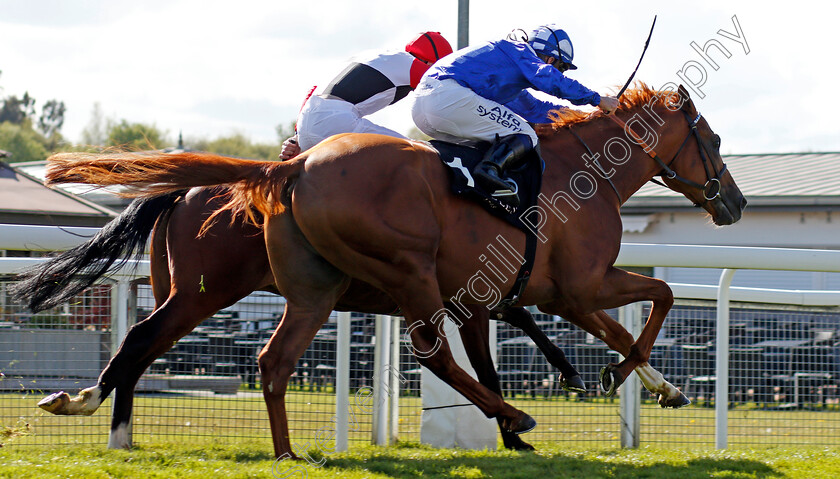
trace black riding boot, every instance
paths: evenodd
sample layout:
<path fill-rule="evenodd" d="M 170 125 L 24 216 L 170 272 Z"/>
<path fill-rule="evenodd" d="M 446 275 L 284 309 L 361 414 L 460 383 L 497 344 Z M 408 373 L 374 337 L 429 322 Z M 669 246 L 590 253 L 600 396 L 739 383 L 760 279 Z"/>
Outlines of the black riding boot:
<path fill-rule="evenodd" d="M 516 184 L 509 180 L 503 180 L 506 170 L 518 166 L 520 161 L 533 147 L 532 141 L 528 135 L 520 134 L 514 134 L 501 138 L 497 138 L 492 147 L 486 154 L 483 160 L 478 164 L 473 172 L 473 176 L 481 186 L 495 197 L 515 207 L 519 205 L 519 199 Z"/>

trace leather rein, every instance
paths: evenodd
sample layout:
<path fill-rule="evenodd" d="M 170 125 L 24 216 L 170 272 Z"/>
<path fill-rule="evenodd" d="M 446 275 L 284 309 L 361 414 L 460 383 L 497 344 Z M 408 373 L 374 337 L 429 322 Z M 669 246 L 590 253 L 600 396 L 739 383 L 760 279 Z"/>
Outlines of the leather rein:
<path fill-rule="evenodd" d="M 710 159 L 705 147 L 699 136 L 697 126 L 702 116 L 699 112 L 696 118 L 692 119 L 683 111 L 684 116 L 688 122 L 689 130 L 685 138 L 677 151 L 669 162 L 663 161 L 653 148 L 649 145 L 622 120 L 614 114 L 607 115 L 611 120 L 623 128 L 633 139 L 662 169 L 658 176 L 674 180 L 701 191 L 706 201 L 711 201 L 720 197 L 721 189 L 720 177 L 727 171 L 727 165 L 723 163 L 723 168 L 718 171 Z M 699 151 L 707 178 L 706 184 L 701 184 L 680 175 L 671 168 L 670 164 L 674 162 L 693 134 L 697 141 Z M 611 179 L 603 168 L 597 161 L 596 157 L 588 146 L 580 136 L 570 128 L 569 130 L 584 146 L 597 169 L 600 170 L 601 176 L 606 179 L 617 196 L 621 205 L 624 201 Z M 667 188 L 665 184 L 652 177 L 651 181 Z M 699 207 L 701 203 L 694 203 Z"/>

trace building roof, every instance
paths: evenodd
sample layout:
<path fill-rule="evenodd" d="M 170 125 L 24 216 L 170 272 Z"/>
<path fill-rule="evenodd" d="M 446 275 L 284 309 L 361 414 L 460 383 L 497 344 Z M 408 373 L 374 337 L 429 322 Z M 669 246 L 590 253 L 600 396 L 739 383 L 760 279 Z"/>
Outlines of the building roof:
<path fill-rule="evenodd" d="M 808 153 L 723 155 L 723 159 L 740 189 L 748 201 L 750 207 L 840 207 L 840 152 Z M 625 209 L 643 209 L 647 207 L 688 208 L 693 206 L 680 194 L 649 182 L 624 204 Z"/>
<path fill-rule="evenodd" d="M 83 184 L 62 184 L 56 186 L 55 189 L 68 193 L 75 197 L 105 208 L 111 211 L 122 211 L 131 201 L 131 199 L 118 196 L 118 193 L 126 188 L 119 186 L 100 187 Z M 47 161 L 34 161 L 32 162 L 18 163 L 13 165 L 15 170 L 36 180 L 42 184 L 45 182 L 47 165 Z"/>
<path fill-rule="evenodd" d="M 115 212 L 58 189 L 47 188 L 37 179 L 0 160 L 0 223 L 81 226 L 102 226 L 116 216 Z"/>
<path fill-rule="evenodd" d="M 118 195 L 129 188 L 117 185 L 105 187 L 94 186 L 83 184 L 63 184 L 55 186 L 57 190 L 61 190 L 79 198 L 112 211 L 122 211 L 133 199 Z M 43 184 L 46 177 L 47 161 L 18 162 L 13 165 L 17 171 L 37 180 Z M 163 153 L 177 153 L 198 151 L 184 146 L 180 133 L 178 146 L 162 149 Z"/>

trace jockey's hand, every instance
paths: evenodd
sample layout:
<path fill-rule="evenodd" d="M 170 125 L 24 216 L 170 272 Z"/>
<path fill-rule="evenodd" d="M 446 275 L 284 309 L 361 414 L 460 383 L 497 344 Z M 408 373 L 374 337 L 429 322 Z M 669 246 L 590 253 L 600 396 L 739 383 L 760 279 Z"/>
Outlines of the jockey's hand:
<path fill-rule="evenodd" d="M 301 150 L 297 142 L 297 136 L 293 136 L 284 141 L 281 152 L 279 156 L 280 161 L 284 161 L 293 158 L 299 154 Z"/>
<path fill-rule="evenodd" d="M 598 106 L 601 110 L 608 114 L 609 114 L 616 110 L 619 106 L 619 102 L 617 98 L 613 97 L 606 96 L 602 96 L 600 102 Z"/>

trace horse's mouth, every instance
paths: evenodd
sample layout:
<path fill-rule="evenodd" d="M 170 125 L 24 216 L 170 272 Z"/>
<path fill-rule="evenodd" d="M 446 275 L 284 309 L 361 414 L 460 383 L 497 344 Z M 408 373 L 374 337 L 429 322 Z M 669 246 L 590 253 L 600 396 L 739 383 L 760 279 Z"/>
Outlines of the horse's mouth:
<path fill-rule="evenodd" d="M 735 200 L 725 200 L 721 197 L 716 198 L 712 205 L 715 212 L 713 216 L 713 222 L 718 226 L 725 226 L 733 224 L 740 220 L 744 209 L 747 205 L 747 201 L 743 196 L 739 195 L 741 199 Z"/>

